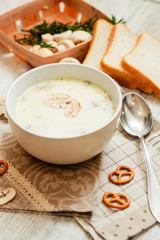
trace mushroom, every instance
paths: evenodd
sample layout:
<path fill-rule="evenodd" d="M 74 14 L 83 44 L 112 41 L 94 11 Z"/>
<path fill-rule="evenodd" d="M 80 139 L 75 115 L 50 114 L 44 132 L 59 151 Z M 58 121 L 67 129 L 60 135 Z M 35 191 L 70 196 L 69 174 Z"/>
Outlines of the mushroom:
<path fill-rule="evenodd" d="M 67 31 L 57 34 L 54 34 L 53 37 L 53 41 L 54 39 L 57 43 L 58 42 L 65 39 L 70 39 L 72 32 L 71 30 L 67 30 Z"/>
<path fill-rule="evenodd" d="M 75 63 L 82 64 L 79 62 L 80 61 L 75 58 L 69 57 L 65 57 L 67 58 L 63 58 L 58 62 L 61 63 Z"/>
<path fill-rule="evenodd" d="M 33 49 L 33 52 L 37 54 L 41 47 L 40 45 L 34 45 L 32 51 Z"/>
<path fill-rule="evenodd" d="M 59 43 L 59 45 L 64 45 L 67 49 L 75 46 L 74 42 L 72 40 L 68 39 L 63 39 L 65 40 L 61 40 Z"/>
<path fill-rule="evenodd" d="M 50 49 L 46 48 L 41 48 L 39 51 L 39 55 L 42 57 L 46 57 L 54 55 L 53 54 L 53 53 Z"/>
<path fill-rule="evenodd" d="M 41 48 L 41 46 L 39 45 L 35 45 L 33 48 L 33 52 L 42 57 L 46 57 L 54 55 L 53 54 L 53 53 L 50 49 L 46 48 Z"/>
<path fill-rule="evenodd" d="M 55 41 L 48 41 L 45 43 L 52 45 L 50 46 L 55 47 L 59 44 Z"/>
<path fill-rule="evenodd" d="M 76 30 L 78 31 L 74 31 L 71 35 L 70 39 L 76 44 L 86 41 L 91 40 L 92 36 L 91 34 L 85 31 L 81 30 Z"/>
<path fill-rule="evenodd" d="M 66 50 L 66 47 L 63 45 L 57 45 L 59 46 L 55 46 L 52 51 L 55 53 L 60 52 Z"/>
<path fill-rule="evenodd" d="M 47 34 L 42 34 L 41 36 L 42 40 L 46 42 L 51 41 L 53 41 L 53 35 L 49 34 L 51 33 L 45 33 Z"/>

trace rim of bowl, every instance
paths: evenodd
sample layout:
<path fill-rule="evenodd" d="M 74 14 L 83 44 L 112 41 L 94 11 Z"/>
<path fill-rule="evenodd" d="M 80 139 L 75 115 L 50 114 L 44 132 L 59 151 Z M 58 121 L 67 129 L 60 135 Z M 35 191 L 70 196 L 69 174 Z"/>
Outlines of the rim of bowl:
<path fill-rule="evenodd" d="M 52 64 L 48 64 L 37 67 L 27 71 L 19 76 L 11 85 L 8 90 L 6 97 L 6 110 L 8 115 L 14 123 L 15 124 L 24 131 L 33 135 L 43 138 L 54 139 L 59 139 L 57 140 L 64 139 L 70 139 L 83 137 L 87 135 L 91 134 L 103 128 L 116 118 L 119 113 L 120 110 L 122 105 L 122 95 L 120 87 L 117 82 L 113 79 L 107 74 L 101 71 L 100 70 L 90 66 L 74 63 L 50 63 Z M 98 128 L 93 131 L 90 131 L 82 135 L 82 134 L 74 136 L 68 137 L 57 137 L 47 136 L 35 133 L 31 131 L 26 129 L 18 123 L 13 115 L 10 111 L 8 107 L 8 100 L 13 87 L 23 77 L 30 74 L 34 71 L 38 71 L 40 69 L 53 66 L 57 66 L 55 65 L 61 65 L 61 66 L 65 65 L 72 66 L 76 66 L 80 68 L 84 68 L 93 70 L 98 72 L 106 77 L 114 84 L 118 94 L 118 96 L 120 100 L 118 104 L 117 108 L 112 117 L 107 123 Z M 95 85 L 99 86 L 98 84 Z"/>

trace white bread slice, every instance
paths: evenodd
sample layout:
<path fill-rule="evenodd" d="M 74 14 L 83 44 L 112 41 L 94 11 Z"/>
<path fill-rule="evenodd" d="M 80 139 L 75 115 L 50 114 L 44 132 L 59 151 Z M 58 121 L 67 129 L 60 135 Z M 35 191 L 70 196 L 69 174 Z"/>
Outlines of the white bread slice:
<path fill-rule="evenodd" d="M 109 41 L 110 35 L 113 26 L 114 25 L 109 22 L 103 19 L 98 19 L 94 25 L 93 30 L 93 35 L 89 50 L 83 62 L 83 64 L 97 68 L 103 71 L 103 70 L 100 64 L 101 60 L 105 53 L 107 49 Z"/>
<path fill-rule="evenodd" d="M 130 73 L 121 66 L 121 61 L 124 55 L 125 55 L 132 50 L 135 45 L 137 41 L 138 36 L 134 33 L 129 30 L 124 24 L 120 23 L 115 25 L 112 29 L 109 42 L 109 46 L 103 58 L 102 59 L 101 64 L 102 68 L 111 73 L 120 85 L 129 88 L 137 88 L 137 79 Z"/>
<path fill-rule="evenodd" d="M 145 91 L 145 92 L 150 90 L 150 92 L 154 92 L 159 98 L 160 96 L 160 41 L 154 37 L 154 36 L 149 33 L 143 32 L 139 37 L 136 45 L 133 50 L 122 59 L 122 63 L 125 69 L 126 69 L 131 73 L 135 75 L 139 80 L 139 88 Z"/>

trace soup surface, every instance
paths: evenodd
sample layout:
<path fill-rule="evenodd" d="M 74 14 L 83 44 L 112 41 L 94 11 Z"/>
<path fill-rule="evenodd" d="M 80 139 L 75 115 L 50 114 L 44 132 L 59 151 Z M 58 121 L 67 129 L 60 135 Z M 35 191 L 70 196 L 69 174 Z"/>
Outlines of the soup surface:
<path fill-rule="evenodd" d="M 32 86 L 23 92 L 23 93 L 17 100 L 15 107 L 15 117 L 18 123 L 23 127 L 29 130 L 34 133 L 45 136 L 62 138 L 63 137 L 72 137 L 85 134 L 95 130 L 105 125 L 112 117 L 114 112 L 114 108 L 113 104 L 111 100 L 106 93 L 101 88 L 94 84 L 90 82 L 77 79 L 63 78 L 57 78 L 55 79 L 49 80 L 41 82 Z"/>

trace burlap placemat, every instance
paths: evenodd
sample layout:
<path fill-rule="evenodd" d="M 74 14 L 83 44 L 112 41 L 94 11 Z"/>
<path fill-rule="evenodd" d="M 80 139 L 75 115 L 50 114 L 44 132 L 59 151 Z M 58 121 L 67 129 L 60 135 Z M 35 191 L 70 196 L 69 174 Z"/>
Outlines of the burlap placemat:
<path fill-rule="evenodd" d="M 8 164 L 8 170 L 2 175 L 0 175 L 0 188 L 5 189 L 12 186 L 16 191 L 16 197 L 11 201 L 4 205 L 0 206 L 0 209 L 6 210 L 27 211 L 31 211 L 47 213 L 51 212 L 52 213 L 73 216 L 71 215 L 82 216 L 89 216 L 91 215 L 96 204 L 99 181 L 99 177 L 101 170 L 101 154 L 100 154 L 92 159 L 80 164 L 65 166 L 59 166 L 46 163 L 35 158 L 30 155 L 24 150 L 20 146 L 11 132 L 9 127 L 1 129 L 0 134 L 2 137 L 0 144 L 0 159 L 6 160 Z"/>

